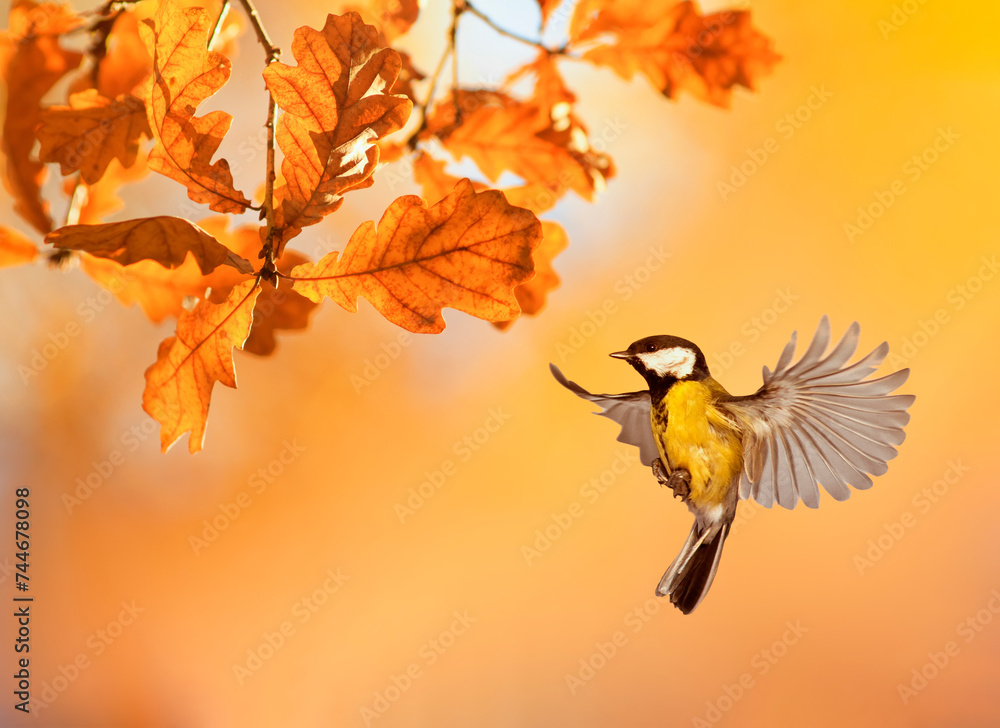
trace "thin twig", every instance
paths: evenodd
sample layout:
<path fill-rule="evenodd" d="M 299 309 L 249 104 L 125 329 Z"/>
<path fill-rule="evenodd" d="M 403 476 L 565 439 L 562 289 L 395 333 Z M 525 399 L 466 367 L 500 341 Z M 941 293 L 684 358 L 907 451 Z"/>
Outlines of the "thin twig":
<path fill-rule="evenodd" d="M 262 214 L 266 222 L 267 230 L 263 254 L 265 258 L 264 268 L 272 274 L 275 272 L 275 253 L 273 241 L 275 226 L 274 193 L 274 185 L 276 177 L 275 162 L 275 126 L 276 104 L 274 97 L 269 92 L 268 113 L 265 126 L 267 130 L 266 167 L 265 189 Z M 271 283 L 277 283 L 273 279 Z"/>
<path fill-rule="evenodd" d="M 417 107 L 421 117 L 421 121 L 417 128 L 407 141 L 407 145 L 411 150 L 416 148 L 419 135 L 427 128 L 427 112 L 430 104 L 433 100 L 436 90 L 438 80 L 444 68 L 445 63 L 453 50 L 449 44 L 445 49 L 432 76 L 428 92 L 423 103 Z"/>
<path fill-rule="evenodd" d="M 264 27 L 252 0 L 239 0 L 249 18 L 257 36 L 258 40 L 263 47 L 267 56 L 266 64 L 268 65 L 279 57 L 281 52 L 279 48 L 275 47 L 271 41 L 269 36 Z"/>
<path fill-rule="evenodd" d="M 461 107 L 459 103 L 459 62 L 457 50 L 457 33 L 459 18 L 469 7 L 464 0 L 454 0 L 452 21 L 449 33 L 449 46 L 451 50 L 452 60 L 452 86 L 451 91 L 453 104 L 455 111 L 455 125 L 461 124 Z"/>
<path fill-rule="evenodd" d="M 275 159 L 275 128 L 276 104 L 273 94 L 268 90 L 268 110 L 265 125 L 267 132 L 265 186 L 264 200 L 261 209 L 261 219 L 266 221 L 266 237 L 260 256 L 264 261 L 259 275 L 273 284 L 277 284 L 275 263 L 276 253 L 274 242 L 275 226 L 274 193 L 274 183 L 276 178 Z M 271 41 L 252 0 L 239 0 L 246 13 L 266 54 L 265 67 L 277 61 L 281 52 Z"/>
<path fill-rule="evenodd" d="M 551 55 L 568 55 L 566 46 L 559 48 L 551 48 L 545 45 L 539 40 L 534 40 L 518 34 L 504 28 L 495 23 L 488 15 L 481 11 L 466 0 L 463 0 L 464 9 L 477 17 L 499 34 L 546 52 Z"/>
<path fill-rule="evenodd" d="M 221 8 L 215 24 L 207 42 L 207 49 L 211 51 L 220 34 L 226 17 L 230 8 L 230 0 L 223 0 Z"/>

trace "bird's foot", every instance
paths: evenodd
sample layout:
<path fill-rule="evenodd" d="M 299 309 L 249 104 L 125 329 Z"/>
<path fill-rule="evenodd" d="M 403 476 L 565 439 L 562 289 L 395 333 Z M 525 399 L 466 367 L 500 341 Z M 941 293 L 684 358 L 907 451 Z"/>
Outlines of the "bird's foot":
<path fill-rule="evenodd" d="M 684 469 L 676 469 L 672 472 L 668 473 L 661 459 L 657 458 L 652 465 L 652 470 L 660 485 L 670 487 L 673 492 L 674 497 L 680 497 L 682 501 L 686 502 L 690 493 L 690 488 L 691 476 L 688 470 Z"/>

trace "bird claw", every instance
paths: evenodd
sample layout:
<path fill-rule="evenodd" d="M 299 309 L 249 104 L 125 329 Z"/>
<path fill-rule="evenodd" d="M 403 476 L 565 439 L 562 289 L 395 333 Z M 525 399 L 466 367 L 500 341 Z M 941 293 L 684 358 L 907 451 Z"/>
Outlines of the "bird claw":
<path fill-rule="evenodd" d="M 690 493 L 690 488 L 691 476 L 688 470 L 680 468 L 668 473 L 661 459 L 657 458 L 652 465 L 653 473 L 661 485 L 670 487 L 673 492 L 674 497 L 680 497 L 682 501 L 686 502 Z"/>

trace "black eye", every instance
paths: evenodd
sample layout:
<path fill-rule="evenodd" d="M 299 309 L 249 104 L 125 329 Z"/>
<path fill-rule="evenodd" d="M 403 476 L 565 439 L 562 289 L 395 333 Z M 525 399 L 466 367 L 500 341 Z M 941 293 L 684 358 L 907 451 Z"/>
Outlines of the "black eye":
<path fill-rule="evenodd" d="M 655 344 L 651 343 L 650 343 L 646 345 L 646 351 L 648 352 L 652 352 L 656 351 L 657 348 Z"/>

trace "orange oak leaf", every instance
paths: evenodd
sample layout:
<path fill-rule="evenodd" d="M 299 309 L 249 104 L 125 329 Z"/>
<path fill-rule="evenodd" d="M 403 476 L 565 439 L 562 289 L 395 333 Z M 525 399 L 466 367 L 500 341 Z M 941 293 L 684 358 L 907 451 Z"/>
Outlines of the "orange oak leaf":
<path fill-rule="evenodd" d="M 167 318 L 179 316 L 183 312 L 185 299 L 205 298 L 207 289 L 226 292 L 217 302 L 224 300 L 233 287 L 246 279 L 246 275 L 229 266 L 220 266 L 208 275 L 203 275 L 193 254 L 189 253 L 180 266 L 170 269 L 148 259 L 124 266 L 110 259 L 93 257 L 83 252 L 81 259 L 81 268 L 100 285 L 113 293 L 123 306 L 139 305 L 150 320 L 157 323 Z M 198 226 L 237 255 L 255 261 L 261 244 L 255 227 L 242 227 L 229 232 L 227 216 L 220 215 L 199 220 Z"/>
<path fill-rule="evenodd" d="M 513 290 L 523 315 L 534 315 L 540 312 L 544 306 L 548 292 L 558 287 L 560 281 L 552 266 L 553 259 L 568 246 L 568 237 L 561 225 L 550 221 L 541 220 L 543 240 L 532 254 L 536 275 Z M 432 203 L 442 198 L 459 180 L 445 171 L 446 162 L 434 158 L 421 150 L 416 156 L 413 167 L 414 180 L 422 187 L 424 199 Z M 555 204 L 557 197 L 547 188 L 541 185 L 534 184 L 502 190 L 509 204 L 539 214 Z M 508 329 L 516 319 L 493 323 L 500 330 Z M 485 185 L 472 183 L 477 191 L 487 189 Z"/>
<path fill-rule="evenodd" d="M 351 12 L 341 16 L 329 15 L 322 30 L 303 27 L 296 30 L 292 49 L 298 66 L 272 63 L 264 71 L 265 83 L 284 113 L 278 120 L 277 140 L 285 156 L 281 167 L 286 183 L 275 190 L 276 226 L 285 230 L 281 237 L 288 239 L 304 226 L 317 223 L 340 206 L 343 193 L 352 188 L 369 186 L 379 156 L 374 141 L 403 127 L 413 106 L 407 97 L 388 94 L 400 71 L 400 57 L 393 49 L 378 48 L 376 28 L 365 24 L 357 13 Z"/>
<path fill-rule="evenodd" d="M 212 390 L 216 381 L 234 389 L 236 385 L 232 349 L 242 348 L 252 326 L 252 312 L 260 290 L 255 280 L 248 280 L 233 288 L 228 298 L 220 304 L 202 300 L 191 312 L 185 311 L 178 317 L 176 336 L 165 339 L 160 345 L 156 362 L 145 371 L 146 386 L 143 395 L 143 409 L 161 425 L 160 438 L 162 451 L 166 452 L 184 432 L 189 432 L 189 452 L 194 453 L 202 449 Z"/>
<path fill-rule="evenodd" d="M 545 51 L 540 51 L 535 60 L 517 69 L 506 78 L 504 86 L 510 86 L 524 77 L 531 76 L 535 78 L 534 87 L 531 99 L 543 108 L 550 109 L 561 103 L 573 104 L 576 100 L 576 96 L 568 87 L 558 69 L 556 56 Z"/>
<path fill-rule="evenodd" d="M 14 266 L 34 261 L 37 257 L 38 251 L 35 245 L 27 238 L 18 232 L 0 225 L 0 268 Z"/>
<path fill-rule="evenodd" d="M 215 93 L 225 84 L 231 73 L 230 61 L 219 53 L 206 51 L 207 38 L 215 22 L 202 7 L 181 9 L 175 0 L 161 0 L 154 18 L 143 21 L 139 31 L 153 60 L 153 75 L 144 87 L 149 125 L 157 142 L 149 158 L 150 168 L 186 186 L 190 200 L 208 205 L 214 212 L 243 213 L 251 202 L 234 187 L 232 174 L 226 159 L 211 162 L 232 122 L 232 115 L 222 111 L 214 111 L 200 117 L 194 115 L 198 105 Z"/>
<path fill-rule="evenodd" d="M 562 226 L 552 221 L 542 220 L 543 240 L 532 255 L 535 265 L 535 276 L 530 280 L 517 286 L 514 292 L 523 315 L 536 315 L 544 308 L 548 293 L 559 286 L 560 280 L 552 265 L 553 259 L 568 246 L 568 238 Z M 493 323 L 498 329 L 505 330 L 511 326 L 516 319 Z"/>
<path fill-rule="evenodd" d="M 235 254 L 198 226 L 179 217 L 158 216 L 98 225 L 69 225 L 54 231 L 46 237 L 46 242 L 62 249 L 79 250 L 126 265 L 146 259 L 153 260 L 168 268 L 176 268 L 183 264 L 188 252 L 194 256 L 203 274 L 208 274 L 220 265 L 229 265 L 246 274 L 254 272 L 250 262 Z"/>
<path fill-rule="evenodd" d="M 583 57 L 592 63 L 609 67 L 627 81 L 640 72 L 666 97 L 675 98 L 684 91 L 704 101 L 725 108 L 730 105 L 732 88 L 738 85 L 754 90 L 758 78 L 769 73 L 780 58 L 773 50 L 771 40 L 752 27 L 750 11 L 728 11 L 701 16 L 695 3 L 670 0 L 619 0 L 601 3 L 591 0 L 577 5 L 571 30 L 574 43 L 584 41 L 602 41 L 596 46 L 586 51 Z"/>
<path fill-rule="evenodd" d="M 253 325 L 243 348 L 246 352 L 261 356 L 271 355 L 277 346 L 275 335 L 278 330 L 299 330 L 307 328 L 310 316 L 318 304 L 292 289 L 292 282 L 279 277 L 277 288 L 266 282 L 262 282 L 262 289 L 254 310 Z M 297 251 L 287 250 L 275 264 L 280 273 L 289 274 L 293 268 L 309 262 L 308 258 Z"/>
<path fill-rule="evenodd" d="M 88 73 L 77 77 L 69 87 L 70 94 L 82 92 L 94 88 L 103 96 L 112 99 L 125 95 L 138 93 L 138 88 L 152 72 L 152 61 L 139 32 L 139 13 L 124 9 L 104 22 L 111 24 L 101 45 L 91 47 L 95 62 Z"/>
<path fill-rule="evenodd" d="M 14 201 L 14 210 L 43 235 L 52 229 L 48 203 L 41 199 L 40 191 L 46 177 L 45 165 L 32 158 L 36 128 L 41 110 L 41 100 L 66 73 L 80 65 L 82 54 L 61 49 L 58 35 L 78 27 L 82 21 L 69 6 L 52 3 L 37 4 L 31 0 L 15 0 L 11 5 L 8 30 L 0 33 L 0 75 L 6 88 L 6 105 L 0 145 L 5 159 L 3 179 L 4 186 Z"/>
<path fill-rule="evenodd" d="M 489 321 L 507 321 L 520 313 L 513 289 L 533 275 L 531 252 L 541 240 L 541 224 L 531 212 L 510 206 L 498 190 L 476 193 L 470 181 L 462 179 L 448 196 L 430 208 L 417 196 L 401 196 L 388 207 L 377 228 L 374 222 L 363 223 L 353 235 L 341 257 L 334 251 L 315 263 L 304 264 L 293 268 L 294 288 L 317 303 L 327 295 L 345 309 L 356 313 L 358 297 L 364 297 L 391 322 L 417 333 L 438 333 L 446 326 L 440 311 L 447 306 Z"/>
<path fill-rule="evenodd" d="M 138 304 L 148 318 L 156 324 L 168 318 L 179 316 L 184 310 L 184 301 L 188 298 L 203 298 L 208 286 L 194 258 L 190 254 L 182 265 L 174 269 L 168 269 L 151 260 L 141 260 L 125 267 L 109 259 L 95 257 L 83 252 L 80 259 L 81 269 L 98 284 L 112 293 L 123 306 Z"/>
<path fill-rule="evenodd" d="M 350 0 L 339 8 L 341 14 L 353 11 L 358 12 L 364 21 L 372 24 L 383 34 L 386 41 L 390 42 L 399 36 L 406 33 L 418 18 L 420 7 L 420 0 Z"/>
<path fill-rule="evenodd" d="M 433 157 L 421 149 L 415 156 L 413 167 L 414 180 L 422 187 L 423 197 L 428 203 L 432 204 L 443 198 L 453 189 L 459 178 L 445 171 L 448 162 Z M 552 208 L 558 200 L 561 194 L 538 182 L 511 188 L 501 189 L 509 203 L 515 207 L 525 208 L 538 215 Z M 486 184 L 473 181 L 474 190 L 482 191 L 490 188 Z"/>
<path fill-rule="evenodd" d="M 541 184 L 553 190 L 572 189 L 585 199 L 592 200 L 614 173 L 610 157 L 591 148 L 584 126 L 572 115 L 570 104 L 561 102 L 548 109 L 533 102 L 520 101 L 500 92 L 481 93 L 460 91 L 457 95 L 462 114 L 456 117 L 451 99 L 435 112 L 429 126 L 442 140 L 443 146 L 457 158 L 470 157 L 490 180 L 496 182 L 504 171 L 510 171 L 529 183 Z"/>
<path fill-rule="evenodd" d="M 124 96 L 114 101 L 101 95 L 95 88 L 69 96 L 70 106 L 50 106 L 41 112 L 41 125 L 36 133 L 40 144 L 39 159 L 44 162 L 59 162 L 63 176 L 79 170 L 87 184 L 94 184 L 103 176 L 111 160 L 118 159 L 126 168 L 134 164 L 142 137 L 151 137 L 143 102 L 135 96 Z"/>
<path fill-rule="evenodd" d="M 398 76 L 395 82 L 390 89 L 390 93 L 396 95 L 400 94 L 405 96 L 410 99 L 413 104 L 417 104 L 416 93 L 412 84 L 417 81 L 425 79 L 426 75 L 415 67 L 409 54 L 402 51 L 398 51 L 401 61 L 401 68 Z"/>

